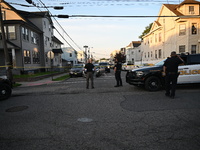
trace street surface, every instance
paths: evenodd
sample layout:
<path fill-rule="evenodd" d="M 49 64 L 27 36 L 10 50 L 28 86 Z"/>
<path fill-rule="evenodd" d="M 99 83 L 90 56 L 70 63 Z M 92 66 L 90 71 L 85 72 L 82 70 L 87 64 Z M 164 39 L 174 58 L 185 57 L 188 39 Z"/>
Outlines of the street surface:
<path fill-rule="evenodd" d="M 164 91 L 152 92 L 145 91 L 144 89 L 132 86 L 125 83 L 125 72 L 122 73 L 123 81 L 123 87 L 114 87 L 115 81 L 113 71 L 95 79 L 94 83 L 95 89 L 86 89 L 86 82 L 84 77 L 72 78 L 65 81 L 44 85 L 28 87 L 20 87 L 14 88 L 12 97 L 4 101 L 0 101 L 0 150 L 200 150 L 200 89 L 199 85 L 195 86 L 178 86 L 177 95 L 174 100 L 164 96 Z"/>

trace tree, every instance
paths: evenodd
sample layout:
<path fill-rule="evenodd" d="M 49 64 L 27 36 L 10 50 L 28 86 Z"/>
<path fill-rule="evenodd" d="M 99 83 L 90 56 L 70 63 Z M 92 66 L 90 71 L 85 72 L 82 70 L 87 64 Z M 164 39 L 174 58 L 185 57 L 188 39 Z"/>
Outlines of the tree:
<path fill-rule="evenodd" d="M 142 37 L 149 33 L 151 28 L 153 24 L 154 23 L 150 23 L 149 25 L 145 27 L 145 29 L 142 34 L 142 35 L 139 36 L 139 37 L 142 41 L 143 38 Z"/>
<path fill-rule="evenodd" d="M 123 53 L 119 52 L 118 54 L 117 52 L 114 58 L 114 61 L 116 59 L 120 62 L 124 63 L 126 61 L 126 57 Z"/>

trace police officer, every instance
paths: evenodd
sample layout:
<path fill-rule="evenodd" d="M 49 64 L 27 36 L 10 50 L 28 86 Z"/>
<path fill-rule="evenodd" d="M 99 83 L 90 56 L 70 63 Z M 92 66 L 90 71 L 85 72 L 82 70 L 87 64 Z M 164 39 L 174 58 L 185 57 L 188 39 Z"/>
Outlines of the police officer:
<path fill-rule="evenodd" d="M 84 68 L 86 69 L 86 82 L 87 80 L 86 87 L 88 90 L 89 86 L 89 78 L 91 80 L 91 84 L 92 90 L 94 88 L 93 77 L 95 67 L 94 66 L 92 63 L 92 59 L 89 59 L 87 64 L 86 64 Z"/>
<path fill-rule="evenodd" d="M 113 87 L 117 87 L 122 86 L 121 72 L 122 67 L 122 63 L 117 60 L 119 59 L 116 59 L 116 65 L 114 66 L 115 78 L 117 82 L 117 84 Z"/>
<path fill-rule="evenodd" d="M 177 79 L 179 75 L 178 70 L 178 66 L 184 62 L 182 58 L 179 55 L 178 56 L 174 50 L 172 53 L 171 51 L 171 57 L 167 58 L 167 59 L 164 64 L 163 67 L 163 73 L 165 77 L 165 85 L 166 91 L 165 95 L 171 97 L 173 100 L 175 96 L 175 92 L 177 83 Z"/>

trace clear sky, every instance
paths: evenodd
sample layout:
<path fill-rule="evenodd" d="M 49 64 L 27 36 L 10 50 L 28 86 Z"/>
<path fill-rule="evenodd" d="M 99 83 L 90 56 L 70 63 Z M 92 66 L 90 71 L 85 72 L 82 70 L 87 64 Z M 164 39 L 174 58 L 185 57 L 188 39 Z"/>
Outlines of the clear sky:
<path fill-rule="evenodd" d="M 111 52 L 127 46 L 132 41 L 137 41 L 141 39 L 137 38 L 141 35 L 145 28 L 147 26 L 151 23 L 157 19 L 155 18 L 140 17 L 134 18 L 101 18 L 71 17 L 67 19 L 54 17 L 63 28 L 70 37 L 70 39 L 55 22 L 54 25 L 65 38 L 72 47 L 78 51 L 80 50 L 84 50 L 83 46 L 88 45 L 96 58 L 108 58 Z M 47 7 L 56 6 L 64 6 L 64 10 L 55 10 L 52 8 L 48 8 L 52 15 L 57 15 L 61 14 L 68 15 L 86 15 L 125 16 L 157 16 L 161 8 L 162 4 L 178 4 L 183 1 L 175 0 L 115 0 L 51 0 L 31 0 L 37 5 L 42 6 L 41 3 L 42 1 Z M 21 10 L 30 11 L 47 11 L 43 8 L 40 8 L 40 10 L 36 7 L 27 7 L 11 4 L 16 8 Z M 30 5 L 24 0 L 19 0 L 15 1 L 11 0 L 5 0 L 6 2 L 10 2 L 20 4 Z M 63 42 L 65 47 L 70 47 L 55 31 L 55 35 Z"/>

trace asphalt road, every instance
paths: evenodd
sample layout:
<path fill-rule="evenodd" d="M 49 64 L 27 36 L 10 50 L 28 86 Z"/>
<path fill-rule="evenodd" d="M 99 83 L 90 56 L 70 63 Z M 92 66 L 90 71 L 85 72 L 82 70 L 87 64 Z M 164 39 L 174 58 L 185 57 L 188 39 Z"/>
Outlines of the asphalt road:
<path fill-rule="evenodd" d="M 177 90 L 177 95 L 175 99 L 170 99 L 164 96 L 164 91 L 152 92 L 148 92 L 141 88 L 134 87 L 125 83 L 125 72 L 122 73 L 123 79 L 123 87 L 114 87 L 115 80 L 112 72 L 95 79 L 95 89 L 85 89 L 86 85 L 85 78 L 72 78 L 62 82 L 45 85 L 30 87 L 20 87 L 13 89 L 13 94 L 11 98 L 4 101 L 0 101 L 0 150 L 200 150 L 200 88 L 199 86 L 179 86 Z"/>

